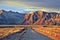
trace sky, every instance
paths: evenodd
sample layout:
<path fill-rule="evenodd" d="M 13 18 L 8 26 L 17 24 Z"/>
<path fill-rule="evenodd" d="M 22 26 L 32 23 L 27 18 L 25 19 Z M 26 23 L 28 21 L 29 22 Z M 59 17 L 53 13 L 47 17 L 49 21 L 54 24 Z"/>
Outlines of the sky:
<path fill-rule="evenodd" d="M 0 0 L 0 9 L 6 10 L 10 10 L 19 12 L 32 11 L 40 10 L 41 9 L 42 10 L 52 12 L 50 11 L 56 12 L 60 12 L 60 3 L 59 5 L 60 1 L 60 0 Z"/>

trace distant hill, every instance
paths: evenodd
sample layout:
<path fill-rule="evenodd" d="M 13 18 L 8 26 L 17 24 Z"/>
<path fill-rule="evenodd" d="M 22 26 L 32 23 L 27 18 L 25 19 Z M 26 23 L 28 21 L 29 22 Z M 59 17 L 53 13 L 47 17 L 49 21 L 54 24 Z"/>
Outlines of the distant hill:
<path fill-rule="evenodd" d="M 0 25 L 5 24 L 14 25 L 14 24 L 18 25 L 16 24 L 21 25 L 32 25 L 30 24 L 35 25 L 60 25 L 60 14 L 55 12 L 46 12 L 39 10 L 40 11 L 30 12 L 25 14 L 11 11 L 0 10 Z"/>
<path fill-rule="evenodd" d="M 24 20 L 24 14 L 16 12 L 9 11 L 1 10 L 0 11 L 0 24 L 22 24 Z M 2 11 L 2 12 L 1 13 L 1 11 Z"/>

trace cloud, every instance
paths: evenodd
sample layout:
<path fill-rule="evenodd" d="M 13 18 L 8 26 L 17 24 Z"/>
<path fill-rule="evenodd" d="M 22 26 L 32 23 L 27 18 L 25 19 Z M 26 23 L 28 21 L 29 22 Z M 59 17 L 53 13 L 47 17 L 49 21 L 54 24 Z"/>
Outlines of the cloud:
<path fill-rule="evenodd" d="M 40 8 L 38 7 L 47 8 L 44 10 L 47 10 L 48 8 L 52 9 L 52 7 L 55 11 L 56 9 L 60 11 L 60 0 L 0 0 L 0 4 L 6 4 L 19 8 L 17 7 L 25 7 L 30 9 L 30 7 L 35 8 L 35 7 Z M 1 6 L 2 5 L 0 5 L 0 6 Z M 49 10 L 49 11 L 50 11 L 51 10 Z"/>
<path fill-rule="evenodd" d="M 41 7 L 52 8 L 56 8 L 60 9 L 60 0 L 13 0 L 16 1 L 23 2 L 29 5 L 38 6 L 36 7 Z"/>
<path fill-rule="evenodd" d="M 60 6 L 60 0 L 0 0 L 0 2 L 1 2 L 5 1 L 3 2 L 9 1 L 7 2 L 11 1 L 15 1 L 19 2 L 26 3 L 26 5 L 30 6 L 28 5 L 33 6 L 41 7 L 54 8 L 58 8 L 59 10 Z"/>

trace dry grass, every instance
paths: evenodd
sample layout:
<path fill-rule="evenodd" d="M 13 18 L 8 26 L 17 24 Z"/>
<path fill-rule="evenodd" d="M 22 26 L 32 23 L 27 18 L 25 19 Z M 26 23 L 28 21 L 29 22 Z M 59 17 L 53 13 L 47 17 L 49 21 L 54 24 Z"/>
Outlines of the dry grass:
<path fill-rule="evenodd" d="M 55 40 L 60 40 L 60 26 L 55 26 L 51 27 L 42 27 L 38 28 L 40 27 L 36 28 L 32 28 L 39 33 L 41 33 Z"/>
<path fill-rule="evenodd" d="M 0 37 L 3 37 L 8 35 L 19 31 L 23 29 L 24 28 L 0 28 Z"/>

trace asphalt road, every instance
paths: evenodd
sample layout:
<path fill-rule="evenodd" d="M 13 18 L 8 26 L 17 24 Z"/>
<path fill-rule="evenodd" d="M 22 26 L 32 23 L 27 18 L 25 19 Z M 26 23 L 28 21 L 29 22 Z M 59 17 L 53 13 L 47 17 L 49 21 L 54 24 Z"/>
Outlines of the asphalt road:
<path fill-rule="evenodd" d="M 27 28 L 25 29 L 26 31 L 19 32 L 9 35 L 6 37 L 0 39 L 1 40 L 52 40 L 52 39 L 42 34 L 40 34 L 36 32 L 30 28 Z"/>

